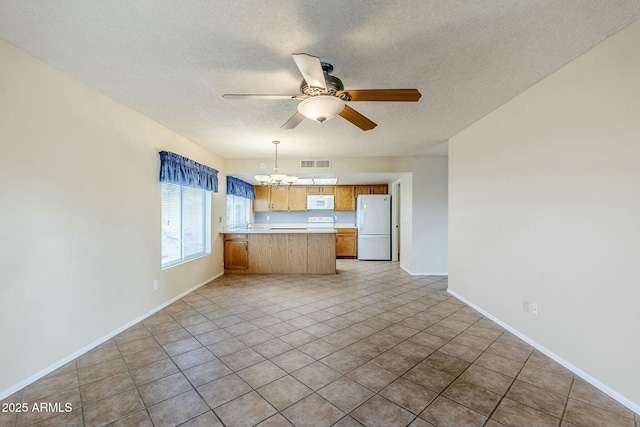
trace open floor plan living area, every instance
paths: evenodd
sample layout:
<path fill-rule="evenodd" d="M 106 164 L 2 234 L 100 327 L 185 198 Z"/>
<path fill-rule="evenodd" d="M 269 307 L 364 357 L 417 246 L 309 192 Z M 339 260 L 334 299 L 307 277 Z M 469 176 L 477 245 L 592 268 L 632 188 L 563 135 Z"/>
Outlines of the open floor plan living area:
<path fill-rule="evenodd" d="M 640 427 L 640 285 L 640 0 L 488 0 L 466 1 L 420 0 L 215 0 L 106 2 L 98 0 L 1 0 L 0 5 L 0 343 L 0 427 L 382 426 L 387 427 Z"/>

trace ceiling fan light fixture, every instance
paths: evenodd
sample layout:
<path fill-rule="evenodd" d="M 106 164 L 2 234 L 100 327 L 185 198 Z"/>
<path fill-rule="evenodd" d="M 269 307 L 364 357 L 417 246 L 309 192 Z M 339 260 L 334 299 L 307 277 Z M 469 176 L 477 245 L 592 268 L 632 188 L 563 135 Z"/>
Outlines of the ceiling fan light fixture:
<path fill-rule="evenodd" d="M 334 96 L 328 95 L 318 95 L 306 99 L 299 103 L 297 107 L 299 113 L 312 120 L 323 122 L 332 118 L 339 114 L 344 109 L 345 105 L 344 101 Z"/>

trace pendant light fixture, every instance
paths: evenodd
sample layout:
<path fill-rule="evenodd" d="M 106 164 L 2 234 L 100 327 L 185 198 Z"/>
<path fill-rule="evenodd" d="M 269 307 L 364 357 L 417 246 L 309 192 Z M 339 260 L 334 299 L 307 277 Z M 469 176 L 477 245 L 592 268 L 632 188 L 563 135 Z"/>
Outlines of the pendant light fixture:
<path fill-rule="evenodd" d="M 292 185 L 298 178 L 294 176 L 288 176 L 285 174 L 280 174 L 278 164 L 278 144 L 280 144 L 280 141 L 271 141 L 275 146 L 275 162 L 274 173 L 269 175 L 257 175 L 253 177 L 263 186 L 268 186 L 277 187 L 281 185 Z"/>

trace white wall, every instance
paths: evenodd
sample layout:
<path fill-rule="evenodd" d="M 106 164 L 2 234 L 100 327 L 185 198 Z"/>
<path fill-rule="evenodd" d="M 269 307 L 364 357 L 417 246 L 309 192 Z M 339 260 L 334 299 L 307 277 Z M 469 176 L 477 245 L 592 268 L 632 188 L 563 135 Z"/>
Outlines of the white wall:
<path fill-rule="evenodd" d="M 416 275 L 444 275 L 448 274 L 448 166 L 448 158 L 440 156 L 430 156 L 404 159 L 404 168 L 412 171 L 411 176 L 412 185 L 406 190 L 404 178 L 402 185 L 402 206 L 404 213 L 405 199 L 406 194 L 411 194 L 410 203 L 411 223 L 409 239 L 409 243 L 413 256 L 410 264 L 404 264 L 401 258 L 401 264 L 406 270 Z"/>
<path fill-rule="evenodd" d="M 640 22 L 636 22 L 452 138 L 449 145 L 449 213 L 450 289 L 521 333 L 583 372 L 593 381 L 637 412 L 640 408 L 640 342 L 638 338 L 640 289 L 640 52 Z M 522 311 L 523 299 L 539 303 L 539 316 Z"/>
<path fill-rule="evenodd" d="M 0 322 L 3 326 L 0 356 L 0 397 L 20 383 L 174 297 L 223 271 L 222 243 L 218 235 L 218 217 L 225 215 L 225 184 L 223 159 L 8 44 L 0 41 L 0 211 Z M 220 192 L 212 196 L 213 235 L 212 255 L 161 272 L 159 157 L 160 150 L 173 151 L 220 170 Z M 154 293 L 151 285 L 157 278 L 161 289 Z"/>

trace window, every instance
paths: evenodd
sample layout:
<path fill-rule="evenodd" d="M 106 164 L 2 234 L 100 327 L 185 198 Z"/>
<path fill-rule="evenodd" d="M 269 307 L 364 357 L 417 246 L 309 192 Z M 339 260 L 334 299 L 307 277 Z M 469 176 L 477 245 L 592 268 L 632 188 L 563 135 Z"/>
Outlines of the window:
<path fill-rule="evenodd" d="M 180 185 L 163 182 L 161 184 L 162 198 L 162 267 L 164 268 L 203 256 L 211 253 L 211 198 L 208 191 Z"/>
<path fill-rule="evenodd" d="M 232 195 L 227 195 L 227 208 L 226 221 L 227 227 L 244 226 L 251 220 L 251 200 L 244 197 Z"/>

